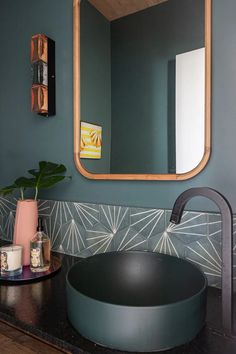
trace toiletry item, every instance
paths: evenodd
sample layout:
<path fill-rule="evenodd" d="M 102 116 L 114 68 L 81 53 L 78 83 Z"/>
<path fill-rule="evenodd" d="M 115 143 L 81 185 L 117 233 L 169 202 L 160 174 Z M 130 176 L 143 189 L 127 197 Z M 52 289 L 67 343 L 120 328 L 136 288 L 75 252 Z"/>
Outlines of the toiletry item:
<path fill-rule="evenodd" d="M 50 250 L 51 252 L 50 240 L 48 236 L 44 233 L 43 224 L 42 218 L 38 218 L 38 223 L 37 232 L 33 238 L 30 242 L 30 268 L 32 272 L 43 272 L 48 270 L 50 266 Z"/>
<path fill-rule="evenodd" d="M 29 199 L 30 200 L 18 200 L 17 203 L 16 216 L 15 221 L 13 241 L 14 244 L 23 246 L 23 265 L 26 266 L 30 265 L 30 240 L 34 237 L 36 230 L 37 226 L 38 214 L 38 210 L 37 201 Z"/>
<path fill-rule="evenodd" d="M 23 247 L 20 245 L 6 245 L 8 246 L 4 246 L 0 247 L 1 265 L 0 275 L 4 277 L 8 277 L 20 275 L 22 272 L 22 255 Z"/>

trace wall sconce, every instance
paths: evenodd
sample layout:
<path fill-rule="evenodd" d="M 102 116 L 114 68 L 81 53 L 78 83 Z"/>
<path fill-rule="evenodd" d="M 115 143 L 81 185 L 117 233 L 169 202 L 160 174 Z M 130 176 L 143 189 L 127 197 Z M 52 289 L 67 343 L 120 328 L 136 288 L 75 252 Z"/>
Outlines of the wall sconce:
<path fill-rule="evenodd" d="M 37 34 L 31 37 L 31 64 L 32 76 L 31 99 L 31 107 L 32 111 L 42 116 L 46 117 L 55 115 L 55 48 L 55 42 L 43 34 Z"/>

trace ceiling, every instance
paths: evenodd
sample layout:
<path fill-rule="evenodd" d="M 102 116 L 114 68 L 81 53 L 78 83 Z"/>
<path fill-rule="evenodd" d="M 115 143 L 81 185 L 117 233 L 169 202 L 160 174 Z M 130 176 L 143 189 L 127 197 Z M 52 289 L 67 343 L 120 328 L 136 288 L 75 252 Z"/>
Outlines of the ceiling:
<path fill-rule="evenodd" d="M 162 3 L 167 1 L 169 0 L 88 0 L 92 5 L 110 21 L 126 16 L 131 14 Z"/>

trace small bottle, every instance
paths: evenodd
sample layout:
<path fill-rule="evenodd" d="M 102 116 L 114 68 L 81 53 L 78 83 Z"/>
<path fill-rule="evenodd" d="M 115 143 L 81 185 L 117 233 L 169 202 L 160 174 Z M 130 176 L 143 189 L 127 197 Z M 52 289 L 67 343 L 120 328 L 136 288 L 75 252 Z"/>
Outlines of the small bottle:
<path fill-rule="evenodd" d="M 30 242 L 30 268 L 32 272 L 44 272 L 48 270 L 50 266 L 50 250 L 51 252 L 50 240 L 48 236 L 44 233 L 43 226 L 43 222 L 41 218 L 38 218 L 38 223 L 37 232 L 33 238 Z"/>

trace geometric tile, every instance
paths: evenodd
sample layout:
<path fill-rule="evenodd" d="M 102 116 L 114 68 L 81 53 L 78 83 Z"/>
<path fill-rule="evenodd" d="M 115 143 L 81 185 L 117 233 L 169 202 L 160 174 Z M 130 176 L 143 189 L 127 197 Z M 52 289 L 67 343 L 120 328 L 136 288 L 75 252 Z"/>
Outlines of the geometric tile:
<path fill-rule="evenodd" d="M 5 215 L 9 213 L 11 211 L 15 213 L 16 207 L 16 202 L 12 197 L 11 199 L 9 198 L 7 199 L 3 197 L 1 197 L 0 200 L 0 215 L 4 216 Z"/>
<path fill-rule="evenodd" d="M 45 232 L 50 237 L 53 250 L 64 253 L 82 257 L 87 257 L 99 253 L 111 251 L 119 251 L 146 250 L 168 254 L 187 259 L 203 270 L 207 276 L 209 284 L 218 287 L 221 283 L 221 264 L 222 222 L 220 213 L 195 212 L 185 211 L 182 216 L 181 223 L 177 225 L 170 223 L 171 210 L 144 208 L 126 207 L 73 202 L 38 200 L 39 215 L 44 218 Z M 4 198 L 0 197 L 0 237 L 11 242 L 13 235 L 17 199 L 13 198 Z M 236 215 L 233 220 L 234 250 L 234 275 L 236 288 Z"/>
<path fill-rule="evenodd" d="M 82 258 L 86 258 L 92 256 L 93 254 L 91 250 L 87 248 L 86 248 L 80 252 L 78 256 Z"/>
<path fill-rule="evenodd" d="M 50 201 L 44 200 L 39 200 L 38 203 L 38 212 L 41 217 L 43 217 L 52 216 L 51 207 L 53 207 L 53 203 L 54 205 L 55 203 L 56 202 L 52 203 Z"/>
<path fill-rule="evenodd" d="M 2 226 L 1 230 L 3 235 L 3 239 L 5 240 L 12 241 L 13 239 L 14 228 L 15 220 L 15 215 L 13 211 L 10 211 L 9 213 L 1 217 L 2 219 Z"/>
<path fill-rule="evenodd" d="M 207 233 L 207 218 L 205 213 L 201 213 L 191 212 L 185 211 L 181 219 L 181 223 L 180 224 L 176 224 L 170 223 L 169 224 L 166 228 L 167 233 L 172 235 L 179 239 L 183 244 L 188 244 L 206 237 Z M 166 213 L 167 215 L 171 213 L 167 211 Z"/>
<path fill-rule="evenodd" d="M 164 232 L 165 228 L 165 211 L 163 210 L 155 209 L 151 209 L 131 208 L 130 213 L 130 227 L 131 227 L 144 235 L 145 235 L 146 239 L 148 239 L 153 235 L 162 232 Z"/>
<path fill-rule="evenodd" d="M 51 241 L 51 246 L 53 251 L 62 251 L 58 248 L 60 248 L 61 241 L 60 240 L 60 230 L 61 226 L 57 221 L 57 220 L 50 217 L 44 217 L 43 221 L 45 228 L 45 232 L 49 237 Z"/>
<path fill-rule="evenodd" d="M 209 214 L 211 213 L 207 214 L 208 228 L 208 235 L 210 238 L 215 240 L 221 243 L 222 239 L 222 219 L 220 214 Z"/>
<path fill-rule="evenodd" d="M 82 250 L 86 248 L 85 241 L 85 235 L 86 231 L 85 230 L 80 224 L 76 223 L 74 219 L 72 219 L 62 225 L 61 224 L 60 233 L 60 250 L 67 254 L 74 255 L 79 255 L 79 254 Z"/>
<path fill-rule="evenodd" d="M 107 252 L 111 250 L 111 243 L 114 236 L 114 234 L 102 224 L 101 223 L 97 223 L 90 229 L 86 231 L 86 241 L 87 247 L 85 248 L 94 254 L 95 254 Z"/>
<path fill-rule="evenodd" d="M 72 207 L 71 210 L 73 214 L 75 219 L 78 220 L 85 229 L 86 230 L 92 227 L 94 224 L 99 223 L 99 206 L 95 204 L 75 203 L 70 203 Z"/>
<path fill-rule="evenodd" d="M 129 208 L 125 207 L 115 206 L 100 205 L 100 222 L 108 229 L 113 233 L 115 233 L 119 230 L 125 227 L 130 225 L 130 219 Z"/>
<path fill-rule="evenodd" d="M 221 244 L 207 236 L 204 240 L 198 241 L 192 243 L 187 246 L 186 254 L 186 258 L 195 264 L 202 269 L 202 270 L 206 275 L 208 279 L 210 285 L 216 285 L 220 283 L 221 277 L 222 260 L 221 259 Z"/>
<path fill-rule="evenodd" d="M 112 241 L 112 250 L 115 251 L 115 250 L 120 251 L 142 250 L 147 250 L 147 241 L 145 237 L 141 233 L 136 230 L 131 228 L 132 227 L 128 227 L 126 228 L 121 230 L 117 232 Z"/>
<path fill-rule="evenodd" d="M 0 229 L 1 235 L 0 233 L 1 238 L 8 241 L 12 241 L 13 237 L 15 218 L 16 204 L 16 200 L 12 199 L 14 198 L 8 199 L 1 197 L 0 200 L 0 217 L 1 217 L 0 221 L 1 221 Z"/>
<path fill-rule="evenodd" d="M 40 206 L 41 207 L 43 211 L 42 215 L 49 216 L 56 223 L 60 225 L 67 222 L 69 220 L 73 217 L 70 209 L 69 202 L 57 201 L 47 201 L 47 205 L 44 209 L 44 204 L 42 204 L 42 200 Z M 39 214 L 41 214 L 41 212 L 39 208 Z M 45 211 L 46 208 L 46 213 Z"/>
<path fill-rule="evenodd" d="M 4 218 L 1 214 L 0 217 L 0 238 L 5 239 L 3 231 L 4 224 L 3 223 L 3 218 Z"/>
<path fill-rule="evenodd" d="M 182 242 L 174 235 L 166 231 L 162 232 L 164 233 L 159 233 L 148 239 L 148 248 L 150 251 L 167 254 L 178 257 L 184 258 L 185 256 L 185 248 Z"/>

